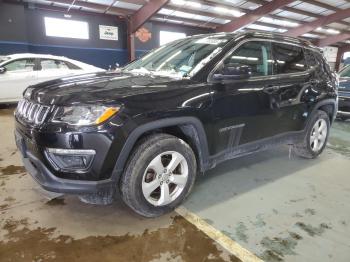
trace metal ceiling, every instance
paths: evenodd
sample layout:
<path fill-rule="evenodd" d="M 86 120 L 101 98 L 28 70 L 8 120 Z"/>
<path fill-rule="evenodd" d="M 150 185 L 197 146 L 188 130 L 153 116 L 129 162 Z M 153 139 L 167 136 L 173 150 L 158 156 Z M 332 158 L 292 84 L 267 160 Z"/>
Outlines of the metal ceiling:
<path fill-rule="evenodd" d="M 345 35 L 350 35 L 350 15 L 344 16 L 350 9 L 350 0 L 307 0 L 303 1 L 271 0 L 250 0 L 246 1 L 238 0 L 193 0 L 189 1 L 181 0 L 169 0 L 158 10 L 150 17 L 150 20 L 171 23 L 211 28 L 223 28 L 230 29 L 225 25 L 233 24 L 238 22 L 242 24 L 239 19 L 244 19 L 248 22 L 242 27 L 236 30 L 253 29 L 272 32 L 285 33 L 292 32 L 296 35 L 316 41 L 322 42 L 321 39 L 326 39 L 335 36 L 340 40 L 336 44 L 341 45 L 347 43 L 348 39 Z M 154 0 L 43 0 L 22 0 L 34 4 L 54 6 L 66 9 L 66 12 L 76 9 L 89 12 L 103 13 L 124 16 L 133 15 L 146 6 L 151 2 L 158 2 Z M 319 24 L 321 25 L 300 35 L 298 35 L 298 28 L 304 27 L 305 32 L 305 25 L 312 25 Z M 275 5 L 272 9 L 264 8 L 269 5 Z M 278 2 L 284 2 L 286 3 L 278 6 Z M 342 17 L 338 17 L 339 13 L 343 13 Z M 328 21 L 328 17 L 333 18 Z"/>

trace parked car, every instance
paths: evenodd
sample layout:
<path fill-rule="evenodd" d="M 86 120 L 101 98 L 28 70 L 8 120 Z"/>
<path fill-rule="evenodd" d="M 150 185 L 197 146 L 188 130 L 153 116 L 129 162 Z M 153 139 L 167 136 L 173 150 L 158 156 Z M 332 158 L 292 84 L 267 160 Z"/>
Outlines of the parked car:
<path fill-rule="evenodd" d="M 92 72 L 99 72 L 104 71 L 103 69 L 64 57 L 48 55 L 34 54 L 14 54 L 12 55 L 0 57 L 0 103 L 11 103 L 16 102 L 22 98 L 22 94 L 26 87 L 45 81 L 66 76 L 74 75 Z"/>
<path fill-rule="evenodd" d="M 350 66 L 347 66 L 342 69 L 339 73 L 340 80 L 339 89 L 338 96 L 339 94 L 339 108 L 338 113 L 337 115 L 339 119 L 345 120 L 350 118 Z"/>
<path fill-rule="evenodd" d="M 19 104 L 16 111 L 16 142 L 22 154 L 25 168 L 44 189 L 60 193 L 77 194 L 84 201 L 94 203 L 110 203 L 118 187 L 125 203 L 139 214 L 148 217 L 159 216 L 174 209 L 184 200 L 191 190 L 197 175 L 215 167 L 220 162 L 269 148 L 281 144 L 292 144 L 296 154 L 306 158 L 315 158 L 324 150 L 337 109 L 337 77 L 331 70 L 319 50 L 304 40 L 273 34 L 251 32 L 239 34 L 225 33 L 194 36 L 167 44 L 151 52 L 144 57 L 129 64 L 118 73 L 109 72 L 61 79 L 39 84 L 26 90 L 24 99 Z"/>

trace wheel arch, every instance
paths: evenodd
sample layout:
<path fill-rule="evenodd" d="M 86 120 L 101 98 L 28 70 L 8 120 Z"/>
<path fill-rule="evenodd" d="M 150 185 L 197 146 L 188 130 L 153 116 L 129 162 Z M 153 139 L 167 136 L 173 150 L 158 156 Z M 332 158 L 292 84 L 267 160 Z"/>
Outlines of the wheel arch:
<path fill-rule="evenodd" d="M 317 110 L 321 110 L 325 112 L 326 112 L 329 117 L 331 123 L 333 123 L 337 113 L 337 103 L 335 99 L 324 99 L 326 100 L 319 101 L 314 107 L 310 115 L 311 115 L 317 111 Z"/>
<path fill-rule="evenodd" d="M 174 118 L 170 118 L 158 120 L 139 126 L 132 131 L 128 137 L 119 155 L 114 168 L 112 176 L 112 179 L 118 180 L 122 173 L 133 149 L 142 138 L 152 133 L 161 132 L 170 134 L 182 139 L 190 145 L 196 156 L 197 162 L 199 166 L 199 170 L 203 172 L 208 169 L 208 163 L 209 155 L 207 138 L 202 123 L 196 117 L 178 117 Z"/>

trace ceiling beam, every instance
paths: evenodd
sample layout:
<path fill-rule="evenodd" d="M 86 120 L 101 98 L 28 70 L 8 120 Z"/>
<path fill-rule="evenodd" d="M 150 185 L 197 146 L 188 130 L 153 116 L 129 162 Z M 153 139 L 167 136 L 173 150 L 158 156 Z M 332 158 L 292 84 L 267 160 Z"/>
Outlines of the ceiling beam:
<path fill-rule="evenodd" d="M 232 21 L 217 28 L 216 31 L 221 32 L 232 32 L 240 29 L 248 25 L 253 23 L 262 17 L 274 11 L 275 10 L 280 8 L 293 2 L 295 1 L 293 0 L 275 0 L 261 6 L 258 8 L 238 18 L 232 20 Z"/>
<path fill-rule="evenodd" d="M 322 15 L 303 10 L 298 9 L 294 7 L 284 6 L 286 7 L 281 8 L 281 10 L 282 10 L 298 14 L 315 18 L 319 18 L 323 16 Z M 313 0 L 307 0 L 309 1 L 304 1 L 310 4 L 324 8 L 330 10 L 335 11 L 339 11 L 343 9 L 336 7 L 323 3 Z M 258 4 L 263 4 L 269 2 L 266 0 L 248 0 L 251 2 Z M 343 25 L 350 26 L 350 22 L 343 21 L 339 21 L 338 23 Z"/>
<path fill-rule="evenodd" d="M 340 34 L 320 39 L 317 43 L 317 44 L 319 47 L 323 47 L 328 46 L 334 44 L 338 42 L 344 41 L 350 39 L 350 33 L 343 33 L 345 34 Z"/>
<path fill-rule="evenodd" d="M 350 8 L 348 9 L 340 10 L 333 14 L 327 16 L 323 16 L 319 18 L 314 21 L 306 23 L 298 27 L 291 29 L 286 32 L 285 31 L 285 35 L 292 36 L 296 37 L 312 31 L 316 29 L 325 25 L 345 19 L 349 17 L 350 15 Z"/>
<path fill-rule="evenodd" d="M 181 24 L 179 23 L 168 21 L 166 21 L 166 19 L 183 22 L 183 24 L 188 25 L 205 28 L 209 29 L 213 29 L 222 24 L 220 24 L 213 22 L 207 22 L 193 19 L 185 18 L 181 18 L 176 16 L 170 15 L 156 15 L 151 18 L 161 19 L 168 23 Z"/>
<path fill-rule="evenodd" d="M 131 33 L 134 33 L 146 22 L 154 15 L 164 6 L 170 1 L 168 0 L 149 0 L 148 2 L 132 15 L 130 19 Z"/>
<path fill-rule="evenodd" d="M 210 5 L 214 7 L 217 6 L 224 8 L 231 9 L 229 8 L 246 13 L 250 12 L 251 10 L 249 9 L 233 6 L 223 2 L 219 4 L 216 3 L 218 2 L 213 2 L 210 0 L 200 0 L 200 2 L 206 5 Z M 291 7 L 286 6 L 279 9 L 283 10 L 316 18 L 322 17 L 322 15 L 316 14 L 298 9 Z M 297 23 L 301 24 L 306 22 L 304 21 L 293 18 L 281 16 L 277 13 L 278 14 L 271 14 L 264 16 L 266 17 Z M 269 1 L 263 0 L 249 0 L 249 2 L 255 3 L 261 5 L 268 3 L 269 3 Z M 350 26 L 350 22 L 342 21 L 337 22 L 344 25 L 349 26 Z M 313 32 L 313 34 L 323 34 L 320 32 L 316 32 L 318 33 Z M 326 29 L 331 27 L 324 26 L 325 30 Z M 341 30 L 337 29 L 337 30 L 341 31 L 345 30 Z M 337 10 L 343 10 L 341 9 L 337 8 L 339 9 Z M 332 27 L 332 29 L 336 29 L 334 28 Z M 286 29 L 288 29 L 287 26 Z"/>
<path fill-rule="evenodd" d="M 197 15 L 208 16 L 208 17 L 224 19 L 228 20 L 232 20 L 236 18 L 232 15 L 224 14 L 220 14 L 214 13 L 208 9 L 209 10 L 197 10 L 193 9 L 189 6 L 177 6 L 170 2 L 168 5 L 175 9 L 170 9 L 175 12 L 175 11 L 179 11 L 187 13 L 192 13 L 193 15 Z M 253 23 L 255 24 L 279 29 L 284 29 L 288 30 L 289 27 L 278 25 L 274 23 L 270 23 L 266 22 L 257 21 Z M 291 19 L 285 19 L 287 18 L 280 17 L 273 15 L 268 15 L 264 16 L 272 19 L 275 19 L 288 22 L 300 23 L 300 21 Z M 321 36 L 325 35 L 324 33 L 320 32 L 313 32 L 313 34 Z M 222 6 L 223 5 L 216 5 L 223 8 L 226 8 L 226 5 Z M 222 24 L 217 23 L 218 26 L 221 26 Z M 184 18 L 176 18 L 181 20 Z M 241 9 L 237 9 L 238 12 Z"/>

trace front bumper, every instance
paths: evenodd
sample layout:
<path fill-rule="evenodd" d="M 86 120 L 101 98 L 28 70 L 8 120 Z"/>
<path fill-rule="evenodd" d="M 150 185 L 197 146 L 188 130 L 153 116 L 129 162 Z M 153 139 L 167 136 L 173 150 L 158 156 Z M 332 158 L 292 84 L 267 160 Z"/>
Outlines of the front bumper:
<path fill-rule="evenodd" d="M 48 191 L 59 193 L 78 194 L 92 194 L 102 192 L 113 192 L 115 184 L 112 179 L 108 179 L 96 181 L 90 181 L 76 180 L 66 179 L 60 178 L 56 176 L 46 167 L 44 163 L 33 154 L 28 148 L 26 144 L 26 140 L 24 138 L 19 132 L 15 131 L 16 144 L 22 156 L 22 160 L 26 170 L 41 187 Z"/>

